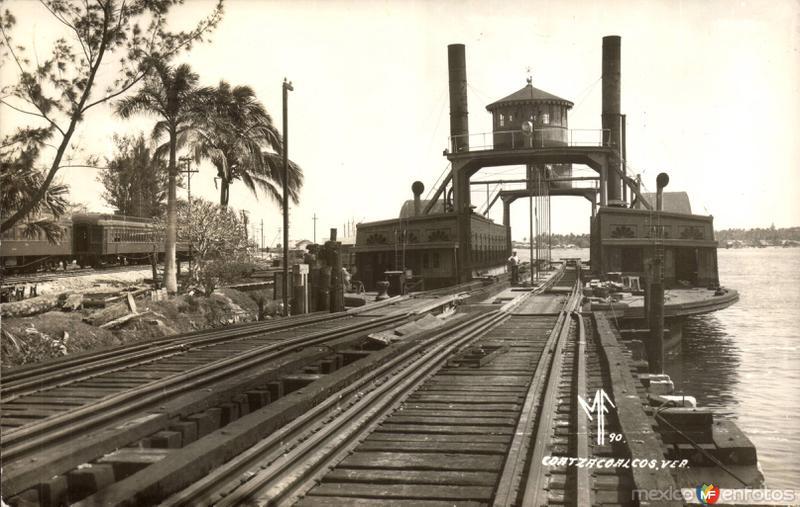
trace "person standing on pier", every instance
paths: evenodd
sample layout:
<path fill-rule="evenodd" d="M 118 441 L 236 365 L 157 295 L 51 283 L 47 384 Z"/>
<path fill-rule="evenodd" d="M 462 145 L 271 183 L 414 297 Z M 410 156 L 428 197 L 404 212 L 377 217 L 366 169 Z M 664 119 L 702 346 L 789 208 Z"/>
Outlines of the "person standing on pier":
<path fill-rule="evenodd" d="M 519 259 L 517 256 L 517 252 L 513 250 L 512 256 L 508 258 L 508 263 L 511 274 L 511 285 L 517 285 L 519 281 Z"/>

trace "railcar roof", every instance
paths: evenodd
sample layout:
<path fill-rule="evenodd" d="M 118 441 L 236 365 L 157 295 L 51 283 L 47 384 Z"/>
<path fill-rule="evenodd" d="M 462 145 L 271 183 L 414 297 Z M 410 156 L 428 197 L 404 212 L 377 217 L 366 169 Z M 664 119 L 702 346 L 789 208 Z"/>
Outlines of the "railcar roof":
<path fill-rule="evenodd" d="M 85 223 L 103 225 L 123 225 L 132 226 L 149 225 L 153 223 L 152 219 L 148 218 L 111 214 L 97 213 L 77 213 L 72 216 L 73 223 Z"/>

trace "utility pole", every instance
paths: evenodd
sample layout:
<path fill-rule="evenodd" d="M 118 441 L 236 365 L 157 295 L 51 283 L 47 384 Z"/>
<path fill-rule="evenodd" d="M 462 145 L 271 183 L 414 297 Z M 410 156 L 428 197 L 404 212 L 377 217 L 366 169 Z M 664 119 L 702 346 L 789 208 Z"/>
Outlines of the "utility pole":
<path fill-rule="evenodd" d="M 260 221 L 260 233 L 261 237 L 260 246 L 260 250 L 263 251 L 264 247 L 264 230 L 263 217 Z"/>
<path fill-rule="evenodd" d="M 316 213 L 315 212 L 312 218 L 313 222 L 313 243 L 315 244 L 317 243 L 316 238 L 316 226 L 318 218 L 316 215 Z"/>
<path fill-rule="evenodd" d="M 283 194 L 282 196 L 283 218 L 283 297 L 284 315 L 288 316 L 290 314 L 288 297 L 289 283 L 288 269 L 289 253 L 288 243 L 289 241 L 289 230 L 288 167 L 288 92 L 293 90 L 292 83 L 285 78 L 282 87 L 283 125 Z"/>
<path fill-rule="evenodd" d="M 187 156 L 184 156 L 179 158 L 180 165 L 186 166 L 179 172 L 187 174 L 187 189 L 188 215 L 189 227 L 192 227 L 192 212 L 191 189 L 191 175 L 200 171 L 197 169 L 191 169 L 191 157 Z M 189 267 L 190 279 L 191 277 L 192 270 L 193 246 L 192 235 L 190 232 L 189 237 Z"/>

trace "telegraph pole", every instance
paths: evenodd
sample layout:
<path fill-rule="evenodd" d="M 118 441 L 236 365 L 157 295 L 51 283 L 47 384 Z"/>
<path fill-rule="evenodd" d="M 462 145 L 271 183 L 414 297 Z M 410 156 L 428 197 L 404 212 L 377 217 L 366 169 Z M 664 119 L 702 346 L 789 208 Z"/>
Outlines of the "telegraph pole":
<path fill-rule="evenodd" d="M 316 238 L 316 226 L 318 218 L 314 212 L 313 218 L 312 216 L 313 224 L 313 243 L 315 244 L 317 243 Z"/>
<path fill-rule="evenodd" d="M 187 189 L 188 211 L 189 228 L 192 226 L 192 212 L 191 189 L 191 175 L 200 171 L 197 169 L 191 169 L 191 157 L 187 156 L 179 157 L 179 162 L 186 166 L 179 172 L 187 174 Z M 189 267 L 190 279 L 191 277 L 192 269 L 193 247 L 192 234 L 188 234 L 189 238 Z"/>
<path fill-rule="evenodd" d="M 290 313 L 288 303 L 289 278 L 288 273 L 289 250 L 288 246 L 289 236 L 289 211 L 288 207 L 289 203 L 288 194 L 288 92 L 293 90 L 292 83 L 285 78 L 282 87 L 283 123 L 283 193 L 282 197 L 283 211 L 283 297 L 284 315 L 288 316 Z"/>
<path fill-rule="evenodd" d="M 262 250 L 263 252 L 264 246 L 264 230 L 263 217 L 260 221 L 260 231 L 261 237 L 260 246 L 260 250 Z"/>

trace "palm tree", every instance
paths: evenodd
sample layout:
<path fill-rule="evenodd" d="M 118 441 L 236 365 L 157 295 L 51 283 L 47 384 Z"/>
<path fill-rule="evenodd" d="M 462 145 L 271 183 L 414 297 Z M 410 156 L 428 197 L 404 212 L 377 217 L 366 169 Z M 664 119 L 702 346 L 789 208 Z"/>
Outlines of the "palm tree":
<path fill-rule="evenodd" d="M 252 88 L 248 86 L 233 86 L 222 80 L 202 109 L 202 115 L 195 127 L 179 140 L 179 145 L 186 141 L 194 148 L 196 160 L 207 159 L 215 166 L 220 183 L 220 206 L 227 206 L 229 199 L 229 186 L 238 178 L 257 196 L 259 189 L 277 202 L 281 202 L 283 177 L 282 160 L 283 141 L 270 116 L 262 104 L 258 101 Z M 288 192 L 293 201 L 297 203 L 303 180 L 302 168 L 289 161 Z"/>
<path fill-rule="evenodd" d="M 177 206 L 176 192 L 178 171 L 176 163 L 176 154 L 178 138 L 193 126 L 204 99 L 210 94 L 207 88 L 198 88 L 198 77 L 186 63 L 173 68 L 164 61 L 156 60 L 151 62 L 152 69 L 138 93 L 120 100 L 116 105 L 116 112 L 125 119 L 137 114 L 153 115 L 159 118 L 153 129 L 152 138 L 157 141 L 166 135 L 169 139 L 166 145 L 169 157 L 168 162 L 167 217 L 165 245 L 165 261 L 164 280 L 167 291 L 173 293 L 177 292 L 176 258 Z"/>

